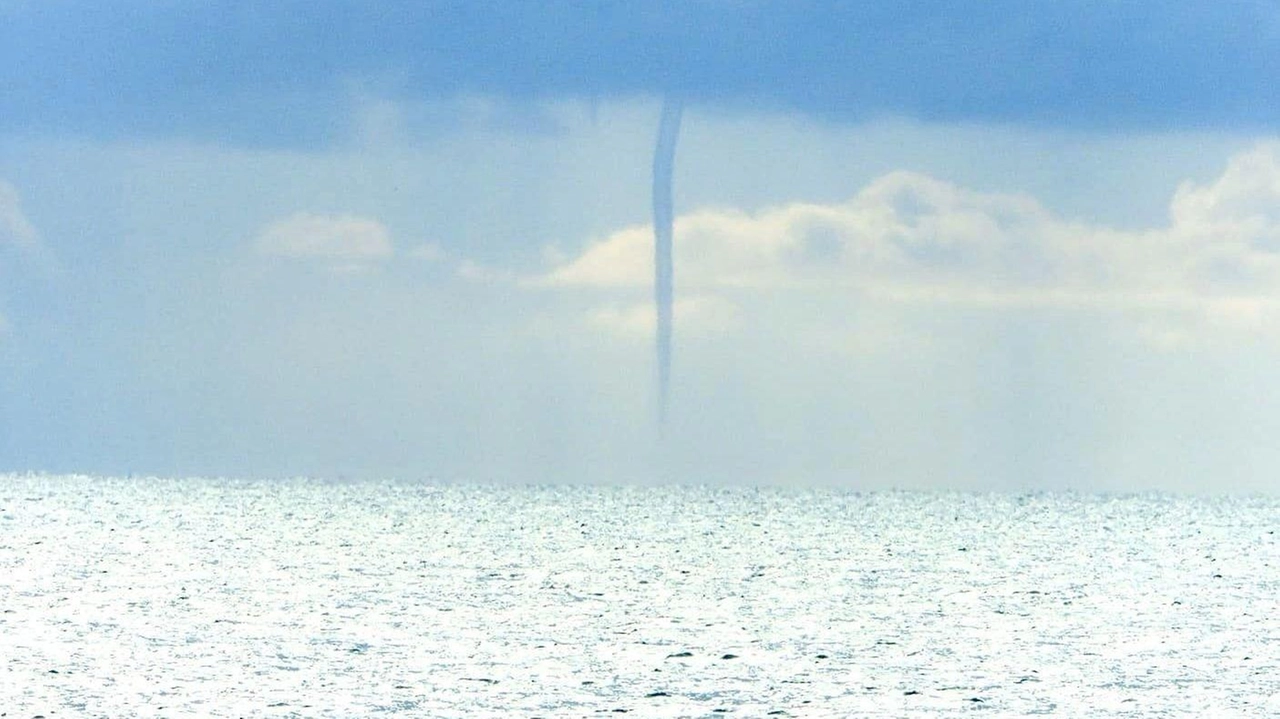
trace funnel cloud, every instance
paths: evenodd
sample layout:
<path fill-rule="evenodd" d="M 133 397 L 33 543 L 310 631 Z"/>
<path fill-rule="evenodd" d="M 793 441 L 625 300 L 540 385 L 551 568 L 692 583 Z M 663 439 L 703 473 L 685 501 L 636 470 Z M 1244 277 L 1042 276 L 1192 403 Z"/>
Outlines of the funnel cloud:
<path fill-rule="evenodd" d="M 673 168 L 682 112 L 682 103 L 676 99 L 666 98 L 663 104 L 653 162 L 653 219 L 655 242 L 655 280 L 654 284 L 657 324 L 655 345 L 658 365 L 658 400 L 659 426 L 665 426 L 668 412 L 672 354 L 673 320 L 673 226 L 674 216 L 672 194 Z"/>

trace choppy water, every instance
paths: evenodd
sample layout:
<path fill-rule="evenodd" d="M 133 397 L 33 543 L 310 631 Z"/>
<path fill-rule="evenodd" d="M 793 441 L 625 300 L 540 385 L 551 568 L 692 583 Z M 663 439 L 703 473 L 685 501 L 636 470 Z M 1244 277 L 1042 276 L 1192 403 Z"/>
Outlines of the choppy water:
<path fill-rule="evenodd" d="M 682 488 L 508 488 L 391 484 L 0 476 L 0 711 L 14 716 L 546 716 L 940 716 L 975 712 L 988 716 L 1263 716 L 1280 714 L 1280 499 L 1159 496 L 993 495 Z"/>

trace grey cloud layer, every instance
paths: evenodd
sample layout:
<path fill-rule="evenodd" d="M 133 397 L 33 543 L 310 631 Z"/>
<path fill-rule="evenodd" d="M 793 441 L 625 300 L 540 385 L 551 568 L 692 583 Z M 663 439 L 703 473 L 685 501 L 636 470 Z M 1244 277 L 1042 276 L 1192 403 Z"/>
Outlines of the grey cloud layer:
<path fill-rule="evenodd" d="M 198 4 L 146 4 L 127 8 L 60 3 L 10 3 L 0 24 L 0 87 L 6 88 L 0 132 L 69 133 L 96 136 L 196 136 L 249 145 L 313 146 L 345 137 L 352 87 L 373 86 L 409 100 L 479 94 L 517 103 L 551 98 L 653 96 L 675 91 L 698 105 L 787 109 L 846 123 L 888 113 L 937 120 L 975 120 L 1078 127 L 1275 127 L 1279 116 L 1276 15 L 1268 3 L 1180 1 L 1153 4 L 1071 0 L 1046 4 L 1004 0 L 985 2 L 725 2 L 481 3 L 441 0 L 433 2 L 244 4 L 217 0 Z"/>

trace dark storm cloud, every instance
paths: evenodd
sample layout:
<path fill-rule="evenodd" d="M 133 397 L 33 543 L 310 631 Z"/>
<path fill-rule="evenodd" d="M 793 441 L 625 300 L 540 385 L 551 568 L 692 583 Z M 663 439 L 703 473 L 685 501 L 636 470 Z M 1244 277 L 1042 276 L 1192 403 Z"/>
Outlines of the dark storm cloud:
<path fill-rule="evenodd" d="M 471 92 L 521 101 L 568 97 L 599 98 L 677 93 L 692 104 L 793 111 L 841 123 L 887 113 L 932 120 L 998 122 L 1087 128 L 1273 126 L 1280 115 L 1279 72 L 1280 25 L 1269 3 L 1184 0 L 1169 3 L 1057 2 L 784 2 L 709 0 L 702 2 L 330 2 L 78 3 L 12 3 L 0 12 L 0 132 L 72 133 L 93 136 L 183 136 L 260 145 L 313 145 L 343 133 L 352 83 L 367 83 L 398 99 L 431 101 Z"/>

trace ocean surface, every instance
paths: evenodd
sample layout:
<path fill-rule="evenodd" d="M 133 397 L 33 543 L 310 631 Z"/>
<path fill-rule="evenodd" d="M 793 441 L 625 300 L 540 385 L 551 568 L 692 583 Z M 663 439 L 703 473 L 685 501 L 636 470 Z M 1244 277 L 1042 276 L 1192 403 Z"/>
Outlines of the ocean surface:
<path fill-rule="evenodd" d="M 0 475 L 0 714 L 10 717 L 581 717 L 628 714 L 649 717 L 1143 716 L 1258 717 L 1280 715 L 1280 501 L 1272 497 L 815 491 L 776 489 L 458 486 L 454 485 Z"/>

